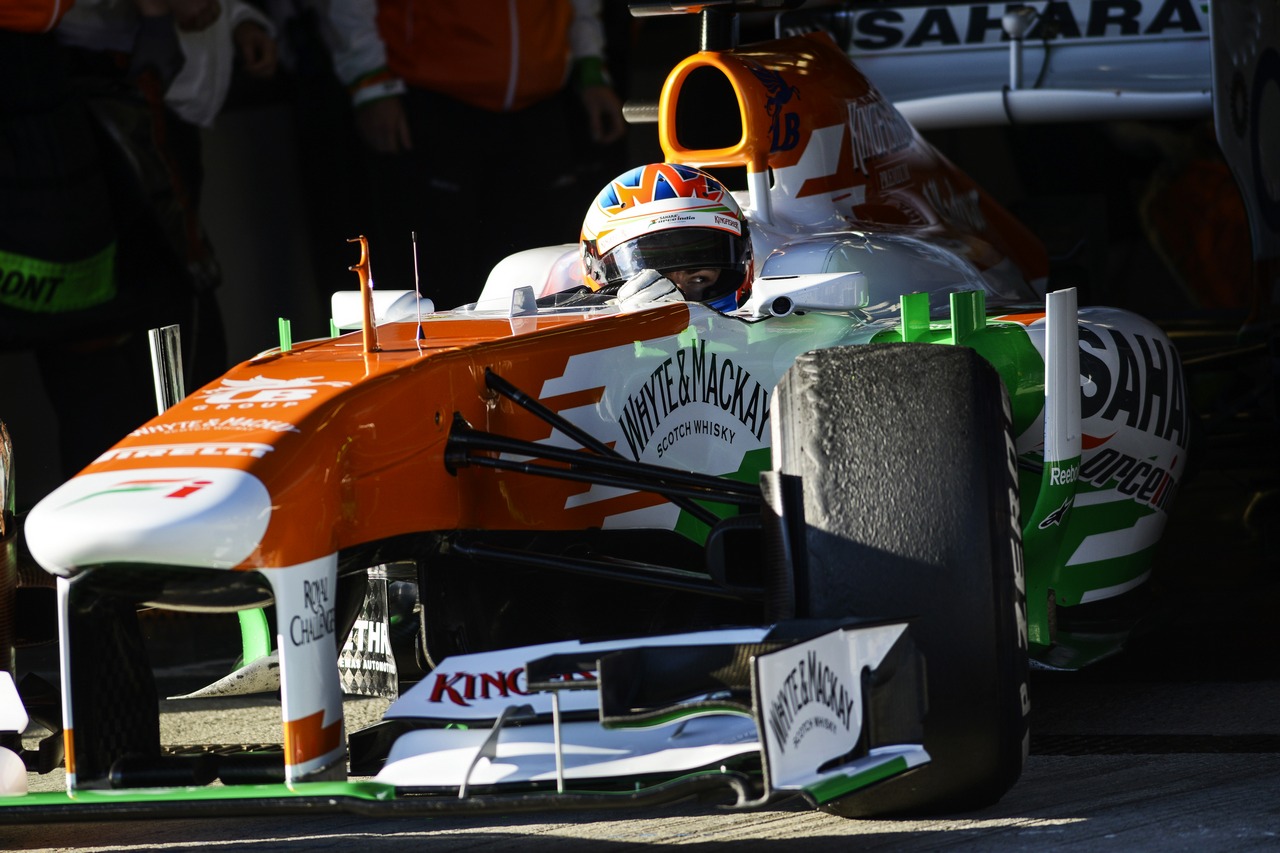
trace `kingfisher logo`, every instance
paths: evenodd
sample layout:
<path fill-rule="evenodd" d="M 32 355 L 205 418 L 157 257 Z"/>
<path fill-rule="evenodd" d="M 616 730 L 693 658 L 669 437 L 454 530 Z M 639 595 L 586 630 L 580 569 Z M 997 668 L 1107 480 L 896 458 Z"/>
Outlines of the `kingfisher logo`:
<path fill-rule="evenodd" d="M 901 152 L 909 147 L 914 140 L 914 129 L 898 110 L 877 97 L 869 97 L 849 103 L 849 125 L 853 130 L 853 168 L 865 176 L 870 174 L 870 165 L 885 155 Z"/>
<path fill-rule="evenodd" d="M 466 672 L 437 672 L 427 701 L 432 704 L 450 704 L 462 707 L 471 707 L 475 701 L 530 695 L 524 680 L 525 670 L 523 666 L 512 669 L 478 673 Z M 598 678 L 594 672 L 565 673 L 552 677 L 553 681 L 585 683 L 595 682 Z"/>

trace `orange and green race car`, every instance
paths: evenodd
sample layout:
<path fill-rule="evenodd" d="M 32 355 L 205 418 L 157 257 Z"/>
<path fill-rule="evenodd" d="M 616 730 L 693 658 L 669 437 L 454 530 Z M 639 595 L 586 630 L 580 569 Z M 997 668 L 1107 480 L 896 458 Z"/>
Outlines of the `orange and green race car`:
<path fill-rule="evenodd" d="M 43 500 L 24 520 L 29 554 L 57 580 L 67 794 L 0 797 L 0 820 L 155 812 L 202 803 L 208 810 L 326 808 L 398 814 L 653 803 L 720 788 L 743 807 L 801 793 L 816 805 L 847 816 L 976 808 L 996 801 L 1019 777 L 1028 742 L 1028 667 L 1077 668 L 1116 651 L 1186 469 L 1191 415 L 1178 353 L 1160 328 L 1125 309 L 1078 305 L 1074 289 L 1055 290 L 1044 249 L 1027 228 L 927 142 L 825 31 L 748 44 L 709 44 L 670 71 L 657 112 L 666 163 L 635 171 L 631 194 L 705 170 L 738 170 L 733 200 L 749 221 L 755 275 L 726 312 L 686 300 L 625 312 L 614 294 L 586 282 L 574 243 L 522 252 L 497 265 L 477 303 L 441 312 L 413 288 L 373 290 L 363 243 L 358 290 L 335 296 L 333 338 L 281 343 L 176 400 Z M 208 758 L 197 770 L 160 750 L 156 689 L 142 650 L 136 612 L 141 607 L 264 615 L 270 635 L 249 684 L 281 694 L 282 748 L 274 754 Z M 347 731 L 338 658 L 369 596 L 371 572 L 416 584 L 420 673 L 371 730 Z"/>

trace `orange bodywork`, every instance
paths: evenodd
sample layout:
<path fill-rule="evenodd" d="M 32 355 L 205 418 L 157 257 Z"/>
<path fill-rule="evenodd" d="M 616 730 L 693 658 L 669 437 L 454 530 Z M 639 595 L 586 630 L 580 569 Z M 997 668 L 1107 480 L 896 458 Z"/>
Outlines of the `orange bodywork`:
<path fill-rule="evenodd" d="M 341 719 L 325 725 L 323 713 L 319 712 L 300 719 L 284 722 L 284 746 L 288 763 L 298 765 L 317 759 L 341 747 L 343 735 L 343 723 Z"/>
<path fill-rule="evenodd" d="M 286 352 L 272 352 L 245 362 L 137 430 L 88 468 L 85 473 L 173 467 L 174 456 L 148 450 L 180 433 L 185 445 L 260 442 L 273 448 L 263 455 L 188 455 L 183 462 L 247 470 L 264 483 L 273 499 L 270 525 L 257 550 L 236 568 L 244 570 L 297 564 L 343 548 L 409 532 L 464 529 L 577 529 L 601 525 L 605 514 L 661 502 L 655 495 L 633 494 L 579 508 L 565 508 L 566 499 L 589 488 L 583 484 L 477 468 L 461 468 L 452 481 L 445 470 L 445 445 L 456 412 L 475 428 L 531 441 L 547 439 L 551 427 L 485 388 L 487 368 L 536 395 L 546 380 L 561 375 L 571 355 L 679 332 L 688 325 L 688 310 L 677 307 L 643 316 L 552 315 L 533 318 L 460 318 L 437 315 L 422 320 L 425 340 L 416 340 L 418 323 L 387 324 L 378 329 L 378 351 L 366 352 L 359 332 L 326 341 L 305 342 Z M 554 410 L 596 402 L 588 390 L 541 401 Z M 246 431 L 242 419 L 233 430 L 218 428 L 234 417 L 261 423 L 261 429 Z M 513 336 L 513 324 L 522 325 L 522 334 Z"/>
<path fill-rule="evenodd" d="M 825 32 L 813 34 L 725 51 L 703 51 L 680 62 L 667 77 L 660 101 L 660 141 L 667 160 L 705 168 L 745 166 L 750 174 L 771 172 L 775 185 L 788 170 L 800 173 L 786 193 L 771 192 L 778 208 L 812 200 L 831 205 L 848 229 L 907 229 L 934 239 L 953 242 L 982 271 L 1009 258 L 1029 282 L 1048 275 L 1048 258 L 1039 240 L 955 165 L 928 144 L 872 85 Z M 705 78 L 711 72 L 724 76 L 736 98 L 742 132 L 737 142 L 716 148 L 694 148 L 681 142 L 686 129 L 676 119 L 696 112 L 699 98 L 706 95 Z M 817 137 L 833 130 L 837 141 L 826 156 L 816 150 L 832 142 Z"/>

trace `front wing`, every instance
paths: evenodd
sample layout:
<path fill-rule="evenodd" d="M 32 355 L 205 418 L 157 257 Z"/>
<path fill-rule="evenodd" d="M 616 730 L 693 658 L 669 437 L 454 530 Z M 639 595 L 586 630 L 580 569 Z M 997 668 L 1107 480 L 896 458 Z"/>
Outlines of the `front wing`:
<path fill-rule="evenodd" d="M 566 642 L 450 658 L 390 706 L 381 723 L 352 735 L 351 754 L 353 781 L 291 784 L 233 784 L 235 756 L 224 757 L 228 770 L 221 785 L 128 787 L 0 797 L 0 823 L 86 819 L 336 812 L 382 816 L 595 809 L 655 805 L 709 794 L 734 809 L 761 806 L 799 793 L 817 807 L 927 763 L 922 722 L 926 708 L 924 667 L 905 622 L 847 622 L 840 624 L 800 620 L 765 628 L 733 629 L 595 643 Z"/>

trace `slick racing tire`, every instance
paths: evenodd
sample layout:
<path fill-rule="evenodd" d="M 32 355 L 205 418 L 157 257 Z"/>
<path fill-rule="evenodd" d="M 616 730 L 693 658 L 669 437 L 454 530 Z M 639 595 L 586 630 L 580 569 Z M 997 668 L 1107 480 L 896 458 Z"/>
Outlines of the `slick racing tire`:
<path fill-rule="evenodd" d="M 1027 650 L 1016 471 L 1007 398 L 996 370 L 969 348 L 926 344 L 856 345 L 802 355 L 778 385 L 773 408 L 774 469 L 802 478 L 806 553 L 793 577 L 797 617 L 911 617 L 911 633 L 926 662 L 928 707 L 924 721 L 924 745 L 932 760 L 928 765 L 824 806 L 830 812 L 849 817 L 955 812 L 984 807 L 998 800 L 1020 776 L 1028 738 Z"/>

